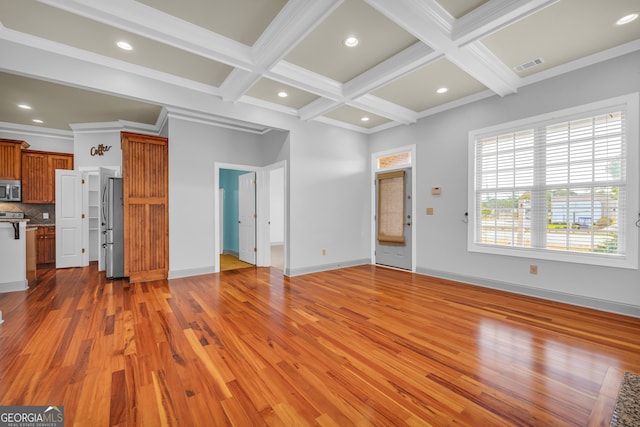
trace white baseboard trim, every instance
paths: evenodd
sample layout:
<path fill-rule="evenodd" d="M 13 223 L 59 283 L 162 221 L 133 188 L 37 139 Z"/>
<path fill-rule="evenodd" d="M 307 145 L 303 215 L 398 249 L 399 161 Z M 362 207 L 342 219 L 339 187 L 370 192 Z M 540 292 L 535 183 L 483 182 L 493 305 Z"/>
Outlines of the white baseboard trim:
<path fill-rule="evenodd" d="M 480 278 L 418 267 L 415 273 L 423 275 L 455 281 L 508 292 L 569 304 L 582 307 L 640 318 L 640 307 L 627 304 L 599 299 L 532 287 L 494 280 Z"/>
<path fill-rule="evenodd" d="M 214 273 L 214 267 L 212 264 L 211 266 L 196 268 L 177 270 L 169 271 L 168 275 L 168 279 L 172 279 L 181 278 L 200 275 L 210 274 Z"/>
<path fill-rule="evenodd" d="M 21 280 L 13 282 L 0 283 L 0 293 L 13 292 L 18 291 L 22 291 L 28 289 L 28 281 L 26 280 Z"/>
<path fill-rule="evenodd" d="M 313 266 L 293 269 L 289 268 L 285 270 L 284 274 L 291 277 L 313 273 L 333 270 L 360 265 L 371 264 L 371 258 L 363 258 L 365 259 L 354 260 Z"/>

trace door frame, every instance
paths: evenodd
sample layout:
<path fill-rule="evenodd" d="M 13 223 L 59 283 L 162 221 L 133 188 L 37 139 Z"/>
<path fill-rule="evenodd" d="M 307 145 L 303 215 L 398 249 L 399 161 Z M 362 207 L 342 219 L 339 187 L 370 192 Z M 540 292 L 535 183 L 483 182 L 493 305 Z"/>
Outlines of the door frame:
<path fill-rule="evenodd" d="M 257 181 L 256 190 L 256 266 L 263 267 L 271 265 L 269 222 L 269 206 L 270 202 L 269 191 L 269 178 L 271 169 L 284 168 L 285 184 L 285 233 L 284 240 L 285 261 L 284 271 L 287 271 L 288 263 L 288 196 L 287 165 L 286 160 L 261 167 L 248 165 L 218 162 L 214 162 L 214 236 L 214 257 L 213 264 L 215 273 L 220 272 L 220 265 L 221 243 L 219 238 L 220 234 L 220 169 L 225 169 L 255 172 Z"/>
<path fill-rule="evenodd" d="M 376 173 L 404 169 L 409 169 L 411 174 L 411 236 L 412 240 L 411 247 L 411 272 L 416 272 L 417 224 L 417 206 L 416 177 L 417 173 L 416 150 L 416 144 L 391 149 L 372 153 L 371 156 L 371 222 L 371 236 L 370 247 L 372 264 L 376 265 L 376 256 L 375 251 L 376 247 L 377 225 L 376 214 L 377 216 L 376 203 L 377 198 L 376 177 Z M 390 156 L 396 154 L 404 153 L 405 152 L 410 152 L 411 158 L 411 163 L 407 165 L 400 165 L 396 167 L 377 170 L 377 160 L 382 157 Z"/>

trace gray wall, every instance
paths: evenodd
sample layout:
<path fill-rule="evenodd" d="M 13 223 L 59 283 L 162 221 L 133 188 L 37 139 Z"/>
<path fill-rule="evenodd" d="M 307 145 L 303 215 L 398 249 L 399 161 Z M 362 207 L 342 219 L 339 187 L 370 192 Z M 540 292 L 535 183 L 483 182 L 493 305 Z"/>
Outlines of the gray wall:
<path fill-rule="evenodd" d="M 640 271 L 635 270 L 538 260 L 467 252 L 467 224 L 462 221 L 467 210 L 468 173 L 467 162 L 468 131 L 617 96 L 640 91 L 640 53 L 634 53 L 604 63 L 598 64 L 539 83 L 521 88 L 518 93 L 502 98 L 496 96 L 423 119 L 413 126 L 395 128 L 371 136 L 371 153 L 399 146 L 417 143 L 417 268 L 418 272 L 570 302 L 640 316 Z M 442 196 L 430 196 L 431 186 L 442 186 Z M 530 263 L 538 264 L 538 275 L 529 274 Z M 426 207 L 434 207 L 435 215 L 425 216 Z M 639 144 L 636 139 L 628 143 Z"/>

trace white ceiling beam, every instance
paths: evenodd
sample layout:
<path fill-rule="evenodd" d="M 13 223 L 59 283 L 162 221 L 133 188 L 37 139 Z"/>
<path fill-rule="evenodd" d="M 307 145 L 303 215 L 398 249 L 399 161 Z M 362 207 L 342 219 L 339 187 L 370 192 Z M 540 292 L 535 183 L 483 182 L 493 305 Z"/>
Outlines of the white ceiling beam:
<path fill-rule="evenodd" d="M 418 42 L 391 58 L 369 70 L 343 85 L 327 78 L 283 61 L 272 70 L 270 78 L 319 95 L 332 100 L 332 102 L 322 102 L 318 100 L 309 104 L 301 109 L 301 118 L 308 120 L 316 118 L 344 104 L 361 97 L 373 89 L 380 87 L 428 63 L 437 59 L 440 55 L 421 42 Z M 360 101 L 357 108 L 367 109 L 370 105 L 373 109 L 370 112 L 392 119 L 401 117 L 403 122 L 414 120 L 412 116 L 404 109 L 395 104 L 388 102 L 383 104 L 379 102 L 368 103 Z M 326 88 L 319 93 L 318 87 Z M 314 82 L 310 86 L 309 82 Z"/>
<path fill-rule="evenodd" d="M 436 0 L 396 0 L 392 1 L 384 0 L 364 0 L 371 6 L 401 27 L 428 45 L 435 50 L 440 49 L 451 44 L 451 35 L 455 20 Z"/>
<path fill-rule="evenodd" d="M 406 124 L 416 123 L 418 116 L 416 112 L 372 95 L 368 94 L 346 103 L 349 105 L 401 123 Z"/>
<path fill-rule="evenodd" d="M 481 42 L 477 41 L 452 51 L 447 54 L 447 58 L 453 63 L 500 96 L 505 96 L 509 94 L 515 93 L 520 85 L 520 77 L 501 61 L 485 46 Z"/>
<path fill-rule="evenodd" d="M 442 54 L 433 50 L 433 49 L 421 42 L 416 43 L 385 61 L 375 66 L 344 84 L 344 96 L 351 99 L 359 97 L 371 91 L 381 87 L 421 67 L 442 57 Z"/>
<path fill-rule="evenodd" d="M 138 2 L 130 0 L 40 0 L 41 2 L 60 9 L 160 42 L 224 64 L 249 70 L 253 68 L 252 50 L 245 45 L 187 22 Z"/>
<path fill-rule="evenodd" d="M 329 112 L 342 105 L 343 105 L 343 102 L 330 99 L 326 98 L 320 98 L 316 100 L 299 109 L 299 119 L 307 121 L 312 120 L 317 118 Z"/>
<path fill-rule="evenodd" d="M 455 22 L 452 33 L 452 39 L 459 46 L 478 40 L 496 31 L 533 14 L 546 7 L 558 2 L 560 0 L 491 0 L 465 15 Z"/>
<path fill-rule="evenodd" d="M 281 61 L 270 70 L 265 72 L 264 76 L 271 79 L 314 94 L 336 100 L 343 99 L 342 90 L 342 83 L 339 82 L 286 61 Z"/>
<path fill-rule="evenodd" d="M 233 72 L 220 87 L 223 99 L 233 101 L 238 100 L 269 70 L 283 58 L 318 25 L 340 5 L 343 0 L 335 0 L 318 2 L 314 0 L 290 0 L 271 23 L 255 44 L 251 50 L 252 58 L 252 70 L 248 72 Z"/>
<path fill-rule="evenodd" d="M 506 69 L 503 63 L 486 49 L 482 48 L 480 42 L 475 42 L 473 46 L 461 47 L 459 43 L 453 39 L 453 30 L 455 26 L 455 19 L 434 0 L 397 0 L 393 2 L 387 2 L 383 0 L 365 0 L 370 4 L 436 51 L 443 54 L 456 65 L 488 88 L 501 96 L 516 92 L 518 87 L 518 76 L 510 70 Z M 502 3 L 507 0 L 494 0 Z"/>

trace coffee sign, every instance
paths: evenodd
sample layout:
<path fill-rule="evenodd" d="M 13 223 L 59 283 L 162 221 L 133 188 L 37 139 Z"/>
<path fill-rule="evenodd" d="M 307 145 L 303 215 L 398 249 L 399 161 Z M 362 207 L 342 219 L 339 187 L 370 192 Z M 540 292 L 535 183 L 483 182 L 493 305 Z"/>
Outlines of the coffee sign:
<path fill-rule="evenodd" d="M 100 156 L 104 155 L 104 153 L 110 150 L 111 146 L 106 146 L 100 143 L 98 147 L 91 147 L 90 151 L 90 155 L 93 156 L 99 155 Z"/>

